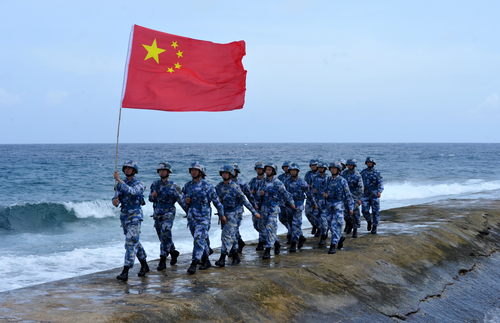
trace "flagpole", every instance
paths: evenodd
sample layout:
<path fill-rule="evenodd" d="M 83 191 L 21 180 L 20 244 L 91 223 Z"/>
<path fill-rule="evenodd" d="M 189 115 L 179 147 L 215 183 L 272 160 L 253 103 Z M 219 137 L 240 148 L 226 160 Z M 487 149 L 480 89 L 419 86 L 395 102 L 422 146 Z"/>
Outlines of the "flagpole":
<path fill-rule="evenodd" d="M 119 118 L 118 122 L 117 139 L 116 149 L 115 162 L 115 171 L 117 171 L 117 162 L 118 156 L 119 138 L 120 128 L 121 118 L 121 114 L 122 108 L 120 105 Z M 115 178 L 115 199 L 117 196 L 117 190 L 116 188 L 117 184 L 117 180 Z"/>

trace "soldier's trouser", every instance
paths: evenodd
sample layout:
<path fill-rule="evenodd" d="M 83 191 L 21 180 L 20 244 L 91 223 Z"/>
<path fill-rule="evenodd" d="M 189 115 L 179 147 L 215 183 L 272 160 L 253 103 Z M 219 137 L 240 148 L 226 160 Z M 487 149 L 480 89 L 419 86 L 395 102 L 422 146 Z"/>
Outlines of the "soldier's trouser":
<path fill-rule="evenodd" d="M 307 199 L 305 206 L 305 215 L 308 221 L 310 222 L 311 226 L 316 226 L 316 224 L 314 212 L 314 208 L 312 203 L 308 200 Z"/>
<path fill-rule="evenodd" d="M 336 202 L 332 203 L 328 203 L 326 215 L 328 226 L 331 232 L 331 244 L 337 244 L 341 236 L 342 231 L 344 223 L 344 207 L 343 202 Z"/>
<path fill-rule="evenodd" d="M 298 242 L 300 237 L 302 234 L 301 225 L 302 227 L 302 214 L 304 207 L 302 203 L 302 205 L 298 204 L 295 204 L 296 208 L 295 210 L 294 210 L 290 208 L 288 209 L 289 215 L 290 220 L 291 218 L 291 241 L 294 242 Z"/>
<path fill-rule="evenodd" d="M 194 239 L 193 244 L 192 260 L 201 261 L 203 254 L 208 255 L 208 245 L 207 240 L 210 222 L 209 218 L 203 217 L 197 217 L 195 216 L 190 218 L 188 215 L 188 223 L 190 231 Z"/>
<path fill-rule="evenodd" d="M 360 228 L 360 217 L 361 217 L 359 205 L 357 204 L 357 200 L 355 200 L 353 207 L 353 215 L 350 215 L 349 212 L 348 204 L 344 202 L 344 220 L 347 224 L 350 218 L 352 221 L 353 228 Z"/>
<path fill-rule="evenodd" d="M 264 242 L 266 241 L 265 228 L 265 227 L 263 228 L 261 224 L 261 219 L 258 219 L 254 217 L 256 216 L 252 216 L 252 220 L 254 228 L 259 234 L 259 238 L 258 241 L 260 242 Z"/>
<path fill-rule="evenodd" d="M 379 224 L 380 199 L 377 196 L 377 192 L 365 192 L 361 199 L 362 203 L 362 212 L 364 217 L 366 221 L 371 221 L 374 225 L 378 226 Z M 371 209 L 371 215 L 370 212 L 370 207 Z"/>
<path fill-rule="evenodd" d="M 321 235 L 326 235 L 328 231 L 327 215 L 326 204 L 325 200 L 324 199 L 320 199 L 317 203 L 318 207 L 314 212 L 314 213 L 316 220 L 316 226 L 320 231 Z"/>
<path fill-rule="evenodd" d="M 288 232 L 290 232 L 290 229 L 289 222 L 287 214 L 287 210 L 286 206 L 282 205 L 280 205 L 279 220 L 287 229 Z"/>
<path fill-rule="evenodd" d="M 221 240 L 222 244 L 221 249 L 221 254 L 228 255 L 232 248 L 236 239 L 237 216 L 237 212 L 229 212 L 225 211 L 226 222 L 221 225 L 222 230 L 221 233 Z"/>
<path fill-rule="evenodd" d="M 270 248 L 274 246 L 274 244 L 277 240 L 277 220 L 280 210 L 279 206 L 262 206 L 261 211 L 261 227 L 265 228 L 266 236 L 266 243 L 265 247 Z"/>
<path fill-rule="evenodd" d="M 238 242 L 241 238 L 240 231 L 239 229 L 242 221 L 243 212 L 244 212 L 243 206 L 241 206 L 236 212 L 237 216 L 236 217 L 235 239 L 235 240 L 233 243 L 233 247 L 237 249 L 236 250 L 238 249 Z"/>
<path fill-rule="evenodd" d="M 136 255 L 139 260 L 146 260 L 147 255 L 144 249 L 139 241 L 141 225 L 142 220 L 129 222 L 130 221 L 121 221 L 122 226 L 125 237 L 125 253 L 124 266 L 133 267 Z"/>
<path fill-rule="evenodd" d="M 162 215 L 154 215 L 155 221 L 154 226 L 156 230 L 158 237 L 160 241 L 160 256 L 164 256 L 167 257 L 171 251 L 175 249 L 175 246 L 172 239 L 172 228 L 175 215 L 170 213 Z"/>

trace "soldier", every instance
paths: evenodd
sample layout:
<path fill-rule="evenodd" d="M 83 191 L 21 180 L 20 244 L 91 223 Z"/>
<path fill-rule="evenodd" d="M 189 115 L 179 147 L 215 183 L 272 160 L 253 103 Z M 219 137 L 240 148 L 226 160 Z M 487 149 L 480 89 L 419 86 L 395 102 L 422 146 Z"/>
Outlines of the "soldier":
<path fill-rule="evenodd" d="M 354 202 L 353 209 L 353 217 L 348 216 L 347 211 L 348 210 L 347 205 L 344 205 L 344 215 L 346 222 L 346 233 L 349 234 L 350 230 L 349 226 L 353 227 L 352 228 L 352 237 L 357 239 L 357 231 L 360 226 L 360 219 L 361 215 L 359 206 L 361 205 L 361 198 L 363 194 L 363 182 L 361 176 L 355 169 L 357 165 L 356 159 L 348 159 L 346 163 L 347 169 L 342 172 L 341 176 L 345 178 L 348 184 L 350 192 Z"/>
<path fill-rule="evenodd" d="M 374 157 L 367 157 L 365 162 L 366 168 L 362 170 L 360 174 L 363 180 L 364 188 L 364 193 L 361 200 L 362 202 L 362 212 L 364 217 L 367 222 L 367 231 L 371 231 L 372 234 L 376 234 L 379 223 L 380 200 L 381 194 L 384 191 L 382 175 L 375 168 L 376 162 Z M 370 209 L 371 208 L 372 213 L 370 216 Z"/>
<path fill-rule="evenodd" d="M 265 166 L 266 179 L 260 188 L 260 194 L 262 203 L 260 211 L 262 221 L 262 225 L 266 227 L 266 240 L 267 238 L 263 259 L 269 259 L 271 247 L 274 245 L 274 254 L 280 254 L 280 244 L 277 238 L 277 218 L 280 212 L 279 201 L 282 200 L 286 200 L 285 204 L 290 206 L 294 210 L 296 209 L 290 194 L 286 190 L 283 183 L 277 179 L 275 177 L 277 170 L 276 164 L 272 163 L 267 163 Z"/>
<path fill-rule="evenodd" d="M 122 171 L 126 176 L 125 180 L 120 179 L 119 173 L 115 170 L 114 177 L 117 183 L 115 188 L 116 192 L 115 196 L 112 200 L 113 205 L 118 208 L 119 204 L 121 208 L 120 219 L 125 237 L 125 248 L 126 250 L 123 271 L 117 277 L 118 280 L 127 281 L 129 269 L 133 267 L 136 255 L 142 265 L 137 276 L 145 276 L 149 269 L 146 259 L 147 255 L 139 240 L 140 235 L 141 223 L 143 220 L 143 214 L 141 206 L 145 204 L 143 195 L 145 188 L 143 182 L 135 178 L 135 174 L 137 174 L 139 169 L 138 165 L 135 161 L 129 160 L 123 164 Z"/>
<path fill-rule="evenodd" d="M 306 240 L 302 233 L 301 227 L 302 223 L 302 215 L 304 204 L 304 198 L 310 199 L 314 209 L 317 209 L 317 205 L 310 191 L 308 184 L 303 180 L 298 177 L 300 169 L 299 165 L 293 161 L 289 166 L 290 178 L 285 180 L 285 187 L 292 197 L 295 206 L 295 210 L 289 210 L 291 221 L 291 241 L 290 252 L 296 252 L 296 250 L 301 248 Z"/>
<path fill-rule="evenodd" d="M 237 264 L 241 262 L 237 249 L 232 248 L 236 239 L 235 235 L 238 222 L 238 211 L 240 207 L 239 204 L 244 204 L 254 217 L 259 220 L 260 216 L 246 199 L 238 184 L 232 181 L 234 169 L 232 165 L 223 165 L 220 169 L 220 174 L 223 180 L 216 187 L 216 191 L 220 201 L 224 208 L 224 213 L 226 218 L 226 222 L 222 224 L 221 240 L 222 242 L 220 259 L 214 264 L 220 267 L 225 267 L 225 258 L 231 250 L 233 259 L 232 263 Z"/>
<path fill-rule="evenodd" d="M 261 161 L 257 161 L 254 168 L 257 174 L 257 176 L 251 179 L 248 185 L 254 198 L 256 202 L 256 209 L 259 213 L 260 209 L 261 201 L 259 192 L 259 188 L 261 184 L 265 179 L 264 168 L 264 163 Z M 254 229 L 259 233 L 259 237 L 258 244 L 256 248 L 257 251 L 264 250 L 264 246 L 266 242 L 265 227 L 261 227 L 261 218 L 257 219 L 254 215 L 252 218 Z"/>
<path fill-rule="evenodd" d="M 307 199 L 306 201 L 305 208 L 305 214 L 312 227 L 312 229 L 311 234 L 316 236 L 317 233 L 319 237 L 320 232 L 317 228 L 317 222 L 315 218 L 313 205 L 311 200 Z M 311 188 L 313 176 L 314 178 L 317 174 L 317 171 L 318 159 L 311 159 L 309 165 L 311 169 L 305 174 L 304 179 L 309 186 L 309 188 Z"/>
<path fill-rule="evenodd" d="M 342 167 L 342 171 L 344 171 L 346 168 L 346 160 L 344 159 L 340 159 L 339 161 Z"/>
<path fill-rule="evenodd" d="M 171 255 L 170 265 L 175 265 L 180 252 L 176 250 L 172 238 L 172 227 L 176 212 L 175 203 L 177 202 L 187 214 L 187 207 L 185 204 L 181 189 L 175 182 L 169 179 L 169 175 L 173 172 L 170 163 L 166 162 L 161 162 L 156 169 L 161 179 L 152 183 L 150 188 L 149 201 L 153 203 L 154 215 L 153 213 L 154 224 L 160 243 L 160 261 L 157 270 L 160 271 L 166 269 L 166 258 Z"/>
<path fill-rule="evenodd" d="M 232 181 L 239 185 L 241 190 L 247 198 L 250 203 L 255 207 L 256 203 L 254 198 L 248 185 L 241 179 L 237 177 L 241 171 L 237 163 L 233 164 L 234 171 L 234 175 Z M 243 203 L 239 200 L 238 201 L 239 205 L 238 210 L 238 219 L 236 233 L 236 239 L 233 246 L 240 254 L 244 246 L 245 246 L 245 242 L 242 240 L 241 235 L 239 229 L 241 224 L 244 211 L 243 207 Z"/>
<path fill-rule="evenodd" d="M 284 201 L 280 201 L 280 209 L 279 220 L 287 229 L 287 243 L 291 243 L 291 226 L 289 222 L 289 217 L 288 215 L 289 213 L 285 204 L 281 204 L 285 202 Z M 290 161 L 286 160 L 282 165 L 282 170 L 285 172 L 276 177 L 283 183 L 284 183 L 286 179 L 290 178 L 289 168 L 290 162 Z"/>
<path fill-rule="evenodd" d="M 323 196 L 324 189 L 328 178 L 328 176 L 326 173 L 327 166 L 325 162 L 319 161 L 317 165 L 318 170 L 318 174 L 312 179 L 311 188 L 313 195 L 318 206 L 313 214 L 316 222 L 317 229 L 320 233 L 320 240 L 318 244 L 321 246 L 326 244 L 327 235 L 328 231 L 328 227 L 326 209 L 326 202 Z"/>
<path fill-rule="evenodd" d="M 209 269 L 211 266 L 209 259 L 209 248 L 207 242 L 208 231 L 210 226 L 210 220 L 211 214 L 210 201 L 214 204 L 218 211 L 219 219 L 223 224 L 226 220 L 223 207 L 219 200 L 214 187 L 206 180 L 202 178 L 204 171 L 204 167 L 199 162 L 195 162 L 190 165 L 189 170 L 192 180 L 185 184 L 183 190 L 186 205 L 188 205 L 188 211 L 187 216 L 189 228 L 194 239 L 194 244 L 191 264 L 187 271 L 190 274 L 195 274 L 197 265 L 201 261 L 200 270 Z"/>
<path fill-rule="evenodd" d="M 336 252 L 335 248 L 342 249 L 345 238 L 341 232 L 344 222 L 344 205 L 347 203 L 349 215 L 352 216 L 353 202 L 347 182 L 340 174 L 342 169 L 340 162 L 333 163 L 330 163 L 329 168 L 332 174 L 328 179 L 325 185 L 325 190 L 322 196 L 326 199 L 327 219 L 328 226 L 332 234 L 330 248 L 327 254 L 333 254 Z"/>

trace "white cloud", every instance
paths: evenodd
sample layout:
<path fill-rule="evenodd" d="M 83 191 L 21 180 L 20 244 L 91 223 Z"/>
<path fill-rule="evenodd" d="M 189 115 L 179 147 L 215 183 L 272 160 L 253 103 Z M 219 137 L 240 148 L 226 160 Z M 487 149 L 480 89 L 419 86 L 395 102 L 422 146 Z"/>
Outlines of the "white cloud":
<path fill-rule="evenodd" d="M 54 106 L 62 104 L 66 98 L 67 96 L 68 98 L 69 93 L 65 91 L 56 90 L 52 90 L 45 95 L 45 100 L 48 106 Z"/>
<path fill-rule="evenodd" d="M 10 106 L 19 105 L 22 103 L 22 99 L 21 95 L 8 93 L 4 88 L 0 88 L 0 106 Z"/>

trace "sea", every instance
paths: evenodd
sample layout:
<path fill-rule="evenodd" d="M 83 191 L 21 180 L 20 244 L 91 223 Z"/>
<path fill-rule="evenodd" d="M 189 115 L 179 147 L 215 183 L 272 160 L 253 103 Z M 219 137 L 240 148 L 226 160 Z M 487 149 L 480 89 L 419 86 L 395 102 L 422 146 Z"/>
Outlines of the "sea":
<path fill-rule="evenodd" d="M 182 187 L 190 178 L 188 169 L 191 162 L 198 161 L 206 166 L 209 181 L 215 185 L 220 181 L 219 169 L 222 164 L 238 163 L 242 171 L 240 175 L 247 182 L 255 176 L 254 165 L 256 161 L 273 162 L 280 166 L 286 159 L 300 164 L 302 177 L 309 168 L 309 159 L 316 158 L 328 162 L 351 158 L 358 159 L 358 170 L 365 168 L 364 161 L 368 155 L 377 159 L 376 167 L 382 174 L 385 188 L 381 200 L 381 210 L 451 199 L 500 199 L 500 144 L 456 143 L 280 143 L 126 144 L 118 145 L 118 155 L 116 144 L 68 144 L 0 145 L 0 173 L 2 178 L 0 192 L 0 292 L 116 268 L 118 273 L 123 265 L 124 251 L 124 238 L 119 219 L 119 209 L 112 206 L 111 200 L 114 195 L 114 173 L 116 162 L 119 170 L 126 159 L 136 160 L 140 168 L 137 177 L 146 184 L 148 194 L 151 183 L 159 178 L 155 169 L 160 161 L 169 161 L 174 169 L 170 178 Z M 159 257 L 159 242 L 153 227 L 153 204 L 146 202 L 140 239 L 151 261 Z M 178 207 L 173 229 L 173 238 L 177 249 L 183 254 L 190 254 L 194 245 L 182 209 Z M 246 209 L 241 231 L 244 240 L 256 240 L 258 236 L 251 223 L 250 213 Z M 220 228 L 214 215 L 210 232 L 212 248 L 220 247 Z M 382 216 L 379 234 L 387 233 Z M 304 215 L 304 228 L 311 227 Z M 286 231 L 279 223 L 279 234 Z"/>

